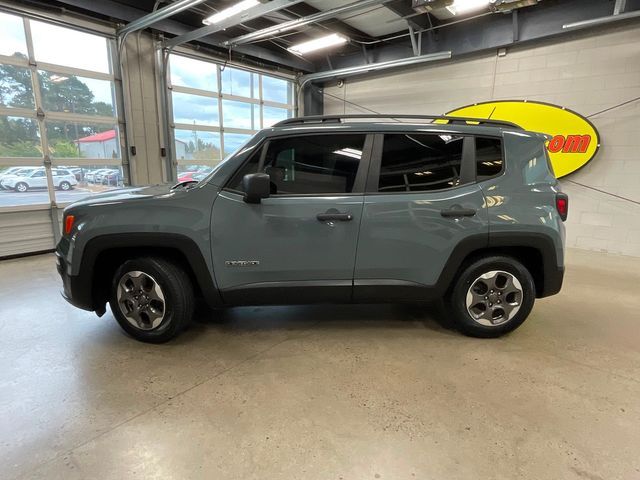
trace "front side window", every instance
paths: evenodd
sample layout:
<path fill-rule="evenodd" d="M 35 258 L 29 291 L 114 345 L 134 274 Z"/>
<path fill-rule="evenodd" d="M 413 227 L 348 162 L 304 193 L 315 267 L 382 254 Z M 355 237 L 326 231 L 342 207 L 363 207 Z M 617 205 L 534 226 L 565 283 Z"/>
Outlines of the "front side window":
<path fill-rule="evenodd" d="M 272 194 L 339 194 L 352 192 L 361 158 L 366 135 L 312 135 L 273 140 L 269 144 L 264 164 L 263 171 L 271 177 Z"/>
<path fill-rule="evenodd" d="M 378 192 L 414 192 L 446 189 L 460 185 L 460 176 L 463 146 L 463 137 L 443 134 L 419 134 L 391 134 L 385 135 L 378 187 Z"/>
<path fill-rule="evenodd" d="M 270 140 L 263 165 L 260 171 L 269 174 L 271 182 L 271 194 L 277 195 L 298 194 L 341 194 L 353 192 L 356 176 L 360 162 L 365 141 L 365 134 L 354 135 L 310 135 Z M 259 150 L 236 174 L 229 185 L 229 189 L 242 191 L 242 179 L 246 174 L 257 172 L 260 155 Z"/>

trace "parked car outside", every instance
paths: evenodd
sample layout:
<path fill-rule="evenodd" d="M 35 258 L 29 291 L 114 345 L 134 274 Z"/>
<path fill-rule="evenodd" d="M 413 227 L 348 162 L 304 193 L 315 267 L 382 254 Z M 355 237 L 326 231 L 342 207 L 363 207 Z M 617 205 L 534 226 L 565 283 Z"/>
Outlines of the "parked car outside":
<path fill-rule="evenodd" d="M 2 186 L 3 180 L 13 176 L 19 175 L 23 173 L 37 169 L 39 167 L 29 167 L 17 166 L 15 167 L 11 167 L 1 173 L 0 174 L 0 190 L 8 190 L 11 188 Z"/>
<path fill-rule="evenodd" d="M 15 190 L 17 192 L 23 193 L 31 189 L 47 189 L 47 183 L 46 172 L 44 167 L 39 167 L 32 170 L 24 172 L 18 172 L 18 174 L 9 176 L 1 181 L 4 188 Z M 52 178 L 54 187 L 60 190 L 67 191 L 74 187 L 78 183 L 75 177 L 72 173 L 64 169 L 52 168 Z"/>
<path fill-rule="evenodd" d="M 213 307 L 302 303 L 425 302 L 444 299 L 452 323 L 465 334 L 478 337 L 496 337 L 512 331 L 526 320 L 536 299 L 559 293 L 563 282 L 565 226 L 569 203 L 553 173 L 543 134 L 526 131 L 509 122 L 448 117 L 406 116 L 407 122 L 390 122 L 379 117 L 365 124 L 360 116 L 327 116 L 285 120 L 258 133 L 199 183 L 131 188 L 74 203 L 64 210 L 64 233 L 55 250 L 65 297 L 75 306 L 104 315 L 107 302 L 124 331 L 144 342 L 165 342 L 180 333 L 191 319 L 197 295 Z"/>

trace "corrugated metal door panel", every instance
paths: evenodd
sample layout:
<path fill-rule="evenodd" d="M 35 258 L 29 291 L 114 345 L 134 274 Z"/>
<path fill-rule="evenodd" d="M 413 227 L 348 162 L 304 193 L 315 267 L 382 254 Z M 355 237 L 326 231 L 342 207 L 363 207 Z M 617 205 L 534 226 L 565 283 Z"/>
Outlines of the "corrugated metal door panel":
<path fill-rule="evenodd" d="M 55 245 L 52 223 L 51 214 L 50 210 L 36 210 L 34 211 L 22 211 L 16 212 L 0 213 L 0 257 L 22 254 L 52 249 Z"/>

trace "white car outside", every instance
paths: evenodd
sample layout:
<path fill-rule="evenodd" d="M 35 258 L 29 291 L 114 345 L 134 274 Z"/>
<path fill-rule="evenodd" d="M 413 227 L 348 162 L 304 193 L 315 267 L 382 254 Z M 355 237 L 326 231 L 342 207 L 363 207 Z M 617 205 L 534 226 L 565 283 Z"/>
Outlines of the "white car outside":
<path fill-rule="evenodd" d="M 41 167 L 31 171 L 21 172 L 15 175 L 8 176 L 2 179 L 2 186 L 6 189 L 13 189 L 18 192 L 25 192 L 31 189 L 38 189 L 47 188 L 47 181 L 45 169 Z M 55 188 L 65 191 L 69 190 L 78 183 L 74 174 L 64 169 L 54 168 L 52 171 L 53 184 Z"/>
<path fill-rule="evenodd" d="M 7 179 L 11 177 L 37 169 L 39 167 L 31 167 L 17 166 L 15 167 L 11 167 L 1 173 L 0 174 L 0 189 L 4 188 L 2 184 L 3 180 Z"/>

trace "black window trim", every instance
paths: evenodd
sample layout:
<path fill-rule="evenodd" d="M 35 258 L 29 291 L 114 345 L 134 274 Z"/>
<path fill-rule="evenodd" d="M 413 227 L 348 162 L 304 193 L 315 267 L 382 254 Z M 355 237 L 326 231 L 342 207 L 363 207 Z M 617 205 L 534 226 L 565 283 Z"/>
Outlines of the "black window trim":
<path fill-rule="evenodd" d="M 363 135 L 365 139 L 363 146 L 363 153 L 357 170 L 352 192 L 344 193 L 329 193 L 285 194 L 271 194 L 269 198 L 317 197 L 328 197 L 361 196 L 365 194 L 365 185 L 367 181 L 371 164 L 372 151 L 375 133 L 367 131 L 348 131 L 311 132 L 300 132 L 293 134 L 273 136 L 265 138 L 257 151 L 248 157 L 229 177 L 222 190 L 228 192 L 236 194 L 243 195 L 244 191 L 232 189 L 228 186 L 235 178 L 239 171 L 249 162 L 254 158 L 254 155 L 260 155 L 258 166 L 258 171 L 262 170 L 269 145 L 272 140 L 278 140 L 304 136 L 327 135 Z"/>
<path fill-rule="evenodd" d="M 506 166 L 505 143 L 502 135 L 470 134 L 457 134 L 455 135 L 463 137 L 463 146 L 460 177 L 464 182 L 452 187 L 434 190 L 393 192 L 385 192 L 378 191 L 378 185 L 385 135 L 410 134 L 422 134 L 429 135 L 450 134 L 452 133 L 445 130 L 429 131 L 428 132 L 411 130 L 401 131 L 387 131 L 375 134 L 370 167 L 366 185 L 366 195 L 420 195 L 450 191 L 487 181 L 496 179 L 502 176 L 506 173 Z M 475 150 L 476 144 L 475 139 L 478 138 L 493 138 L 501 140 L 503 162 L 501 174 L 480 180 L 477 179 L 476 151 Z"/>

